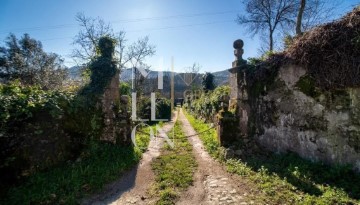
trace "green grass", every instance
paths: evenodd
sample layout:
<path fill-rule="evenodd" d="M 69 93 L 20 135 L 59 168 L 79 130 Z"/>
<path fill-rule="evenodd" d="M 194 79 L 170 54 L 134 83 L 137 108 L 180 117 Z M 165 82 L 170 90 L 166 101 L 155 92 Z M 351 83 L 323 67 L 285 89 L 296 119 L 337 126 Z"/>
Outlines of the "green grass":
<path fill-rule="evenodd" d="M 105 184 L 109 183 L 119 178 L 123 172 L 132 167 L 139 162 L 142 153 L 149 144 L 149 135 L 137 132 L 136 139 L 139 149 L 132 146 L 123 147 L 99 142 L 90 144 L 86 150 L 81 153 L 81 162 L 70 162 L 46 171 L 36 173 L 26 179 L 19 185 L 11 187 L 5 197 L 0 200 L 0 204 L 19 204 L 23 205 L 32 204 L 78 204 L 80 199 L 103 188 Z M 143 127 L 138 129 L 147 132 L 148 127 Z"/>
<path fill-rule="evenodd" d="M 184 190 L 188 187 L 193 183 L 193 174 L 196 167 L 196 162 L 194 157 L 192 153 L 192 146 L 189 142 L 187 138 L 185 138 L 180 126 L 179 122 L 176 122 L 174 129 L 174 139 L 175 145 L 173 149 L 165 142 L 161 155 L 152 162 L 152 167 L 156 176 L 156 180 L 153 191 L 155 195 L 159 198 L 156 204 L 160 205 L 175 204 L 175 202 L 178 197 L 178 193 Z M 170 139 L 172 137 L 169 135 Z M 172 131 L 168 132 L 171 133 Z"/>
<path fill-rule="evenodd" d="M 303 204 L 316 205 L 343 204 L 360 204 L 360 175 L 353 172 L 349 167 L 341 166 L 329 166 L 319 163 L 315 163 L 301 158 L 295 154 L 277 155 L 278 154 L 260 155 L 256 155 L 242 159 L 231 159 L 227 160 L 223 159 L 219 153 L 221 148 L 213 141 L 217 139 L 216 133 L 208 133 L 200 134 L 200 138 L 203 142 L 205 147 L 210 154 L 223 162 L 226 166 L 228 171 L 239 175 L 251 183 L 253 187 L 261 191 L 256 195 L 258 202 L 270 204 Z M 200 132 L 209 126 L 190 115 L 186 114 L 191 124 L 197 132 Z"/>
<path fill-rule="evenodd" d="M 200 131 L 199 137 L 202 141 L 207 152 L 212 156 L 216 158 L 220 156 L 219 145 L 219 141 L 218 143 L 216 129 L 213 129 L 208 130 L 210 128 L 210 125 L 203 122 L 195 118 L 191 115 L 187 113 L 185 109 L 183 109 L 183 112 L 189 121 L 192 126 L 199 134 Z M 209 131 L 204 132 L 202 132 L 206 130 L 207 130 Z"/>
<path fill-rule="evenodd" d="M 136 129 L 140 131 L 137 131 L 136 134 L 136 139 L 135 137 L 136 144 L 138 148 L 139 149 L 143 152 L 145 152 L 147 150 L 150 140 L 150 129 L 152 129 L 154 134 L 156 134 L 156 124 L 153 125 L 149 126 L 148 125 L 140 126 Z M 163 122 L 160 122 L 157 124 L 160 128 L 163 124 Z"/>

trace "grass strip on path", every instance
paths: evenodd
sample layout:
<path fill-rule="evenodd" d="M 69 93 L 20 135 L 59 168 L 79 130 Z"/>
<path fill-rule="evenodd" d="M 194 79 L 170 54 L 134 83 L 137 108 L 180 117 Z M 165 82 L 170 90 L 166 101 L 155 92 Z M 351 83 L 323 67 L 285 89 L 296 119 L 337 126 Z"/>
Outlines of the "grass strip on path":
<path fill-rule="evenodd" d="M 221 155 L 221 149 L 217 141 L 217 136 L 215 129 L 205 133 L 199 133 L 211 127 L 209 125 L 195 118 L 184 110 L 185 115 L 199 136 L 210 155 L 223 162 L 226 166 L 228 171 L 239 175 L 251 182 L 256 188 L 262 192 L 258 197 L 259 201 L 263 201 L 269 204 L 298 204 L 321 205 L 345 204 L 349 205 L 356 204 L 360 204 L 360 175 L 353 172 L 349 167 L 343 166 L 328 166 L 321 163 L 315 163 L 301 158 L 295 154 L 285 154 L 281 155 L 275 154 L 254 156 L 243 159 L 233 159 L 225 160 Z"/>
<path fill-rule="evenodd" d="M 197 165 L 194 157 L 192 151 L 192 146 L 184 135 L 179 121 L 177 121 L 174 126 L 174 147 L 168 146 L 170 145 L 165 142 L 164 146 L 161 151 L 161 155 L 153 161 L 152 165 L 155 175 L 155 179 L 156 181 L 152 191 L 155 196 L 159 198 L 156 204 L 161 205 L 175 204 L 180 192 L 183 191 L 193 183 L 193 176 L 195 169 Z M 171 130 L 168 134 L 169 138 L 173 138 Z"/>

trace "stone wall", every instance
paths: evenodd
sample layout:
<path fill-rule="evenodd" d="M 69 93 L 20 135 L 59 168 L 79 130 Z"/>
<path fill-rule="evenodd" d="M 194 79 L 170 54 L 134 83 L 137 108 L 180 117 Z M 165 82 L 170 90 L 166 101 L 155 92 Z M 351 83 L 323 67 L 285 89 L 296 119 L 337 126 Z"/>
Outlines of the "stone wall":
<path fill-rule="evenodd" d="M 350 88 L 338 90 L 326 91 L 321 91 L 315 87 L 305 69 L 299 66 L 291 65 L 285 65 L 280 67 L 274 81 L 269 85 L 258 86 L 259 81 L 247 86 L 247 92 L 258 88 L 257 95 L 249 93 L 238 99 L 238 108 L 237 116 L 240 118 L 239 125 L 244 136 L 251 137 L 261 146 L 271 151 L 282 153 L 290 151 L 298 154 L 302 157 L 315 161 L 322 161 L 332 164 L 350 164 L 360 172 L 360 88 Z M 232 91 L 241 92 L 241 79 L 239 86 Z M 247 127 L 246 131 L 242 127 Z"/>
<path fill-rule="evenodd" d="M 125 144 L 130 143 L 131 124 L 130 117 L 128 113 L 128 101 L 127 96 L 120 96 L 119 89 L 119 72 L 117 72 L 115 76 L 114 76 L 109 84 L 105 89 L 104 93 L 101 99 L 102 104 L 102 108 L 104 120 L 104 127 L 103 132 L 101 138 L 102 141 L 107 141 L 112 143 Z"/>

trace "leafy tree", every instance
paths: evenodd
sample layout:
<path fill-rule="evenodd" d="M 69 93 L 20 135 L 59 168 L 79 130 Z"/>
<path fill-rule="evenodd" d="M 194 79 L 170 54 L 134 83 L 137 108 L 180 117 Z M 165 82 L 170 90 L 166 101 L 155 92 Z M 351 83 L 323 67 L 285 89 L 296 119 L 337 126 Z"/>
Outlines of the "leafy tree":
<path fill-rule="evenodd" d="M 63 80 L 67 77 L 67 73 L 63 64 L 63 59 L 58 55 L 54 53 L 47 53 L 43 50 L 41 42 L 30 37 L 29 34 L 24 34 L 19 41 L 14 34 L 10 34 L 5 41 L 5 46 L 0 48 L 0 78 L 5 82 L 17 79 L 22 83 L 26 85 L 39 85 L 44 89 L 52 89 L 57 88 L 62 85 Z"/>
<path fill-rule="evenodd" d="M 213 90 L 215 89 L 214 79 L 214 75 L 212 73 L 206 72 L 203 77 L 202 80 L 203 91 L 204 90 L 206 91 Z"/>
<path fill-rule="evenodd" d="M 271 52 L 274 48 L 274 35 L 275 31 L 279 28 L 284 28 L 290 26 L 293 22 L 294 14 L 296 10 L 294 4 L 295 6 L 295 0 L 245 0 L 246 8 L 247 15 L 238 15 L 237 23 L 246 26 L 252 35 L 254 35 L 265 31 L 268 35 L 268 39 L 269 49 Z"/>

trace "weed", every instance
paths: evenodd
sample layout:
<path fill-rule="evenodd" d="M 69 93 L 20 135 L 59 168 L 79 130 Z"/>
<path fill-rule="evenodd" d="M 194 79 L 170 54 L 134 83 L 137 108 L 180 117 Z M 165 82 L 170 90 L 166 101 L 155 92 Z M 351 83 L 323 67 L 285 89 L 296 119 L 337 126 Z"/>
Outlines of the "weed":
<path fill-rule="evenodd" d="M 179 192 L 185 189 L 193 183 L 193 174 L 196 166 L 196 162 L 194 157 L 192 154 L 192 146 L 189 142 L 187 138 L 185 138 L 180 126 L 179 122 L 177 122 L 174 127 L 174 135 L 175 145 L 173 148 L 167 145 L 167 144 L 163 147 L 161 156 L 155 159 L 152 165 L 154 171 L 156 176 L 156 180 L 155 189 L 156 194 L 159 198 L 156 204 L 161 205 L 174 204 Z"/>

